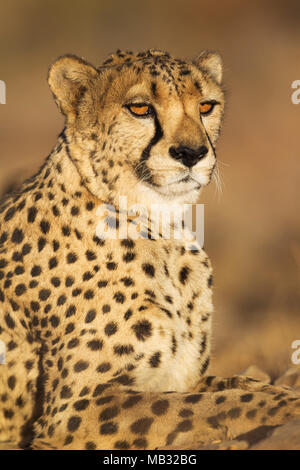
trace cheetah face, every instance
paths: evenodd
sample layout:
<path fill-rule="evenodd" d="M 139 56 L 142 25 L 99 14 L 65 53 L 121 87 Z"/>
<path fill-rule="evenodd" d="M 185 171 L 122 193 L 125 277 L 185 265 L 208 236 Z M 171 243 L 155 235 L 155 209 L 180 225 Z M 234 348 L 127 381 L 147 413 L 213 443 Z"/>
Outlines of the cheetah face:
<path fill-rule="evenodd" d="M 224 95 L 221 87 L 222 65 L 219 55 L 211 52 L 202 53 L 196 61 L 189 63 L 173 58 L 161 51 L 152 50 L 139 54 L 118 52 L 97 69 L 82 60 L 72 56 L 63 56 L 53 65 L 49 73 L 49 83 L 56 100 L 66 118 L 66 134 L 70 156 L 77 167 L 85 183 L 97 197 L 109 197 L 113 202 L 119 194 L 132 198 L 133 188 L 136 196 L 135 202 L 171 201 L 180 202 L 195 202 L 201 188 L 210 182 L 216 161 L 215 146 L 219 133 L 224 107 Z"/>

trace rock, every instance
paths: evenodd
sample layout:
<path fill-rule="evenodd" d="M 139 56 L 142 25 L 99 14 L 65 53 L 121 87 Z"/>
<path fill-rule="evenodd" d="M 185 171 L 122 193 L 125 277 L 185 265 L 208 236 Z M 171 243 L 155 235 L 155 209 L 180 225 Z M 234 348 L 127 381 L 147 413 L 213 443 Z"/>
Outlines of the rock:
<path fill-rule="evenodd" d="M 275 381 L 275 385 L 284 385 L 295 388 L 300 386 L 300 368 L 298 367 L 294 367 L 290 368 L 281 376 Z"/>
<path fill-rule="evenodd" d="M 249 449 L 254 450 L 300 450 L 300 419 L 294 419 L 288 423 L 275 429 L 273 433 L 268 437 L 260 441 L 254 445 Z"/>
<path fill-rule="evenodd" d="M 238 375 L 240 375 L 247 376 L 257 380 L 259 380 L 266 383 L 270 383 L 271 381 L 271 379 L 269 375 L 265 372 L 255 365 L 252 365 L 250 366 Z"/>

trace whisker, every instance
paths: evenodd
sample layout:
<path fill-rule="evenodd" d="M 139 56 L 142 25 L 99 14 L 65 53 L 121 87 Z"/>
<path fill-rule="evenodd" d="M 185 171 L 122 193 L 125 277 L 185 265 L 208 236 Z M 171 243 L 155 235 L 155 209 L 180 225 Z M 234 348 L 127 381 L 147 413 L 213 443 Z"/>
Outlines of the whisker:
<path fill-rule="evenodd" d="M 216 189 L 218 196 L 219 201 L 220 199 L 223 194 L 223 185 L 224 187 L 223 181 L 220 174 L 219 169 L 218 162 L 216 162 L 215 169 L 213 173 L 213 174 L 214 181 L 216 185 Z"/>

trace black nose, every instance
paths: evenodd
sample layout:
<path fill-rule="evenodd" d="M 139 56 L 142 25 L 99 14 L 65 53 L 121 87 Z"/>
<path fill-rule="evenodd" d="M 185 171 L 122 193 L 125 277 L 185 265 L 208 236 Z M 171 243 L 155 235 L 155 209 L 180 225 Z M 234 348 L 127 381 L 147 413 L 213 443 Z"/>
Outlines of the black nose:
<path fill-rule="evenodd" d="M 197 164 L 208 152 L 208 148 L 204 145 L 201 146 L 195 149 L 183 146 L 175 147 L 174 146 L 170 147 L 169 152 L 171 156 L 175 159 L 179 161 L 189 168 Z"/>

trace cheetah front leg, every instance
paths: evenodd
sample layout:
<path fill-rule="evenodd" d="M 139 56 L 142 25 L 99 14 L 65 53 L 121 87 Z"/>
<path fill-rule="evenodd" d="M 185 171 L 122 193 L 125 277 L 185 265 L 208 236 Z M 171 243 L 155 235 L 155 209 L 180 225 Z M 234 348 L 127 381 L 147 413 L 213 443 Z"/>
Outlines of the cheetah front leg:
<path fill-rule="evenodd" d="M 193 393 L 166 392 L 162 393 L 142 393 L 124 389 L 106 384 L 103 388 L 103 393 L 96 398 L 79 400 L 68 403 L 68 407 L 50 419 L 46 416 L 39 421 L 36 427 L 37 436 L 33 443 L 33 449 L 97 449 L 101 450 L 116 449 L 154 449 L 166 446 L 179 449 L 185 446 L 195 447 L 217 440 L 229 440 L 263 425 L 273 426 L 285 423 L 294 416 L 300 414 L 300 395 L 280 387 L 273 387 L 255 381 L 255 390 L 250 391 L 239 388 L 229 388 L 217 391 L 203 391 L 203 384 Z"/>

